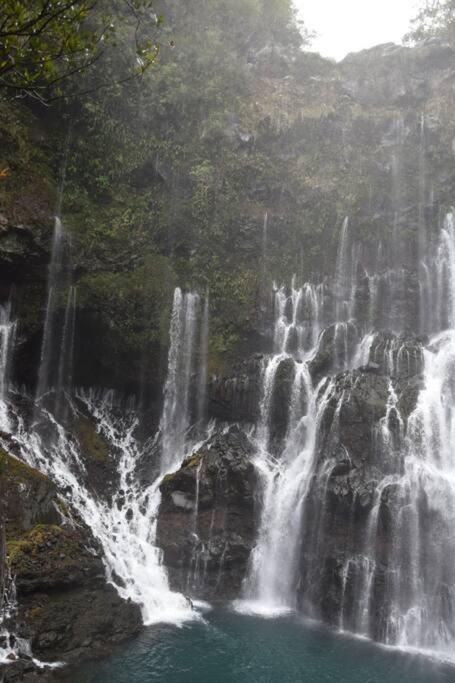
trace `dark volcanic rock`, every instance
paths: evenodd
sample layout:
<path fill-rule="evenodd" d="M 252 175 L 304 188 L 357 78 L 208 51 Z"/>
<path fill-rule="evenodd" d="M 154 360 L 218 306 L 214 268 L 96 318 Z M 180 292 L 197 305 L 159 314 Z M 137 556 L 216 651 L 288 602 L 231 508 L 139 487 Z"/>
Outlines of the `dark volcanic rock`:
<path fill-rule="evenodd" d="M 328 374 L 335 373 L 343 370 L 352 358 L 356 349 L 358 341 L 358 333 L 356 325 L 352 322 L 344 323 L 331 324 L 324 329 L 320 336 L 316 355 L 309 363 L 309 369 L 315 383 Z"/>
<path fill-rule="evenodd" d="M 225 421 L 248 423 L 253 423 L 257 420 L 260 392 L 261 362 L 262 356 L 255 355 L 242 365 L 237 374 L 228 377 L 220 376 L 212 376 L 208 386 L 208 395 L 209 401 L 208 408 L 210 417 L 216 418 Z"/>
<path fill-rule="evenodd" d="M 387 583 L 388 562 L 392 556 L 393 535 L 390 531 L 392 520 L 399 518 L 401 492 L 394 483 L 404 468 L 406 421 L 415 407 L 422 382 L 422 340 L 411 334 L 398 336 L 382 331 L 373 338 L 369 362 L 364 368 L 338 375 L 332 382 L 321 419 L 311 484 L 302 519 L 311 521 L 303 526 L 301 565 L 300 602 L 302 608 L 328 623 L 339 625 L 341 605 L 344 604 L 343 625 L 354 630 L 360 627 L 354 612 L 359 600 L 356 590 L 360 591 L 365 580 L 367 547 L 372 533 L 376 544 L 376 567 L 370 613 L 377 616 L 377 624 L 381 624 L 380 607 Z M 375 526 L 370 528 L 373 505 L 378 506 Z"/>
<path fill-rule="evenodd" d="M 255 492 L 257 488 L 257 474 L 251 460 L 253 449 L 245 434 L 236 427 L 231 427 L 228 432 L 216 434 L 200 451 L 189 458 L 176 473 L 166 476 L 161 484 L 162 500 L 158 515 L 157 540 L 164 553 L 164 562 L 168 569 L 171 586 L 192 596 L 210 599 L 229 599 L 238 596 L 256 534 L 257 524 Z"/>
<path fill-rule="evenodd" d="M 388 389 L 389 381 L 387 377 L 369 372 L 356 371 L 336 377 L 322 419 L 310 492 L 305 503 L 304 519 L 312 520 L 310 524 L 304 524 L 302 542 L 300 604 L 307 611 L 327 622 L 336 625 L 339 614 L 342 597 L 342 574 L 346 555 L 362 549 L 362 544 L 367 534 L 367 522 L 377 484 L 387 467 L 383 452 L 378 448 L 377 431 L 387 413 Z"/>
<path fill-rule="evenodd" d="M 2 265 L 2 280 L 6 275 L 13 281 L 20 281 L 47 277 L 48 249 L 37 239 L 37 235 L 30 229 L 21 225 L 13 225 L 6 216 L 0 213 L 0 261 Z"/>
<path fill-rule="evenodd" d="M 112 586 L 106 584 L 104 567 L 99 547 L 89 530 L 58 495 L 56 488 L 45 476 L 2 451 L 0 481 L 5 492 L 7 560 L 16 584 L 18 605 L 14 630 L 17 635 L 30 640 L 34 655 L 45 661 L 70 661 L 95 651 L 104 651 L 116 643 L 140 630 L 142 622 L 139 606 L 123 601 Z M 23 665 L 19 663 L 7 672 L 10 680 L 21 680 Z"/>
<path fill-rule="evenodd" d="M 295 361 L 291 358 L 286 358 L 280 362 L 276 372 L 272 394 L 270 410 L 270 442 L 269 446 L 272 451 L 277 454 L 281 452 L 283 445 L 283 441 L 288 430 L 289 422 L 289 408 L 291 400 L 292 390 L 295 373 Z"/>
<path fill-rule="evenodd" d="M 54 484 L 45 476 L 1 450 L 2 466 L 2 472 L 0 476 L 3 480 L 3 490 L 6 518 L 7 538 L 13 538 L 31 529 L 34 524 L 58 524 L 61 519 L 58 510 L 57 490 Z"/>

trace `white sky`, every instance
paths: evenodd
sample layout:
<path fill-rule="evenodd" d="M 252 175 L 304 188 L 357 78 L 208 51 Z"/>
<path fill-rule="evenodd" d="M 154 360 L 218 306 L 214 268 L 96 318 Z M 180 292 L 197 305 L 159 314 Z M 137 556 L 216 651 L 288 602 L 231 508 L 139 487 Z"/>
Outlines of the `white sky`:
<path fill-rule="evenodd" d="M 302 18 L 309 29 L 317 32 L 318 36 L 313 42 L 310 49 L 320 52 L 324 56 L 341 59 L 349 52 L 358 51 L 381 43 L 390 42 L 400 43 L 403 35 L 408 31 L 410 19 L 416 14 L 416 8 L 422 3 L 418 0 L 294 0 Z"/>

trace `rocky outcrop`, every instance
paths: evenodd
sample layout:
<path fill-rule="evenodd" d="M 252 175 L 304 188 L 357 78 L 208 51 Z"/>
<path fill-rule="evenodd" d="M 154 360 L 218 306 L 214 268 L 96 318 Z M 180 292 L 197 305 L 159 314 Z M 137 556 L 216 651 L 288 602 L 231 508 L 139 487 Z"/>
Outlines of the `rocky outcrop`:
<path fill-rule="evenodd" d="M 53 483 L 42 474 L 2 451 L 2 467 L 0 476 L 5 494 L 7 564 L 15 583 L 17 594 L 17 608 L 14 620 L 14 634 L 30 642 L 34 656 L 46 662 L 59 661 L 70 662 L 98 651 L 106 650 L 141 629 L 142 621 L 139 607 L 120 598 L 114 587 L 106 584 L 104 567 L 99 546 L 88 529 L 59 495 Z M 23 674 L 24 664 L 22 660 L 7 672 L 11 681 Z"/>
<path fill-rule="evenodd" d="M 103 562 L 86 529 L 68 529 L 57 526 L 37 525 L 18 541 L 8 543 L 9 560 L 12 572 L 15 577 L 19 604 L 18 618 L 22 635 L 30 639 L 33 652 L 44 661 L 60 660 L 69 661 L 88 654 L 93 649 L 101 650 L 106 649 L 140 630 L 142 622 L 139 607 L 130 603 L 125 603 L 118 595 L 114 587 L 106 584 Z"/>
<path fill-rule="evenodd" d="M 256 354 L 240 366 L 238 372 L 231 376 L 215 375 L 211 377 L 208 386 L 208 411 L 210 416 L 219 420 L 243 423 L 255 423 L 259 413 L 260 381 L 263 355 Z"/>
<path fill-rule="evenodd" d="M 178 471 L 165 477 L 160 487 L 162 494 L 157 526 L 157 543 L 162 548 L 164 562 L 167 567 L 172 588 L 194 597 L 212 600 L 226 600 L 238 596 L 246 570 L 249 556 L 256 537 L 257 521 L 255 493 L 257 489 L 257 476 L 252 460 L 253 449 L 245 434 L 236 427 L 232 427 L 226 432 L 218 433 L 196 453 L 186 460 Z"/>
<path fill-rule="evenodd" d="M 10 282 L 21 282 L 42 276 L 45 280 L 46 275 L 48 256 L 48 250 L 34 231 L 22 225 L 10 221 L 4 214 L 0 212 L 0 260 L 2 264 L 2 280 L 7 278 Z"/>
<path fill-rule="evenodd" d="M 368 570 L 366 557 L 371 550 L 368 543 L 376 542 L 378 556 L 384 559 L 375 574 L 377 586 L 370 613 L 379 608 L 382 595 L 379 583 L 385 585 L 393 543 L 389 520 L 397 519 L 400 494 L 392 484 L 404 471 L 406 420 L 415 407 L 422 384 L 422 348 L 420 340 L 412 335 L 398 337 L 389 333 L 381 333 L 375 336 L 371 349 L 369 363 L 361 369 L 341 374 L 333 379 L 327 402 L 321 418 L 312 479 L 305 505 L 302 541 L 300 587 L 299 598 L 302 609 L 337 627 L 342 619 L 344 628 L 359 630 L 358 615 L 353 607 L 359 599 L 353 592 L 357 590 L 369 595 L 363 583 Z M 372 518 L 374 505 L 379 506 L 376 517 Z"/>
<path fill-rule="evenodd" d="M 353 359 L 359 339 L 359 332 L 355 323 L 351 321 L 347 323 L 338 323 L 327 326 L 322 332 L 320 336 L 316 353 L 309 363 L 309 369 L 315 383 L 316 383 L 325 376 L 332 373 L 340 372 L 347 368 Z"/>

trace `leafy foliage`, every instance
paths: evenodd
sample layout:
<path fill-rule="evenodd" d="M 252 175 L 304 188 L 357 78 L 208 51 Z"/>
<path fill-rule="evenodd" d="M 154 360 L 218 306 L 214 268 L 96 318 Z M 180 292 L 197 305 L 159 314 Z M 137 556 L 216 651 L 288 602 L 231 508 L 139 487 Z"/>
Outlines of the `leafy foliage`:
<path fill-rule="evenodd" d="M 127 47 L 129 63 L 121 65 L 117 59 L 116 81 L 122 81 L 142 74 L 155 61 L 158 50 L 158 43 L 150 37 L 162 20 L 152 12 L 150 0 L 117 0 L 113 3 L 102 0 L 3 0 L 0 21 L 0 88 L 14 94 L 27 94 L 44 101 L 49 102 L 63 94 L 63 87 L 70 82 L 74 91 L 75 82 L 83 89 L 81 78 L 95 63 L 103 60 L 120 38 Z"/>
<path fill-rule="evenodd" d="M 451 41 L 455 41 L 455 0 L 426 0 L 415 18 L 413 22 L 413 28 L 407 37 L 407 41 L 414 41 L 419 42 L 434 37 L 440 37 Z"/>

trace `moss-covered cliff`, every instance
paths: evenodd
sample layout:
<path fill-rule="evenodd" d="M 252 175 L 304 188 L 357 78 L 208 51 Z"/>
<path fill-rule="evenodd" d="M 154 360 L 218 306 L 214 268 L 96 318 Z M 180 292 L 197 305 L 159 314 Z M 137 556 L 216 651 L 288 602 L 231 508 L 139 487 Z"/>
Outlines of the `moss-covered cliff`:
<path fill-rule="evenodd" d="M 71 100 L 52 110 L 0 102 L 1 160 L 12 172 L 0 185 L 1 231 L 0 239 L 1 291 L 6 299 L 12 282 L 20 322 L 17 379 L 33 385 L 45 304 L 45 279 L 55 203 L 65 157 L 63 219 L 71 234 L 73 279 L 77 285 L 77 326 L 75 383 L 115 386 L 158 402 L 165 367 L 168 323 L 174 285 L 211 292 L 210 372 L 228 374 L 243 355 L 268 345 L 263 337 L 264 293 L 273 279 L 288 280 L 294 272 L 305 280 L 333 273 L 340 224 L 346 214 L 351 217 L 351 230 L 376 254 L 378 242 L 390 245 L 395 224 L 399 223 L 404 247 L 397 257 L 415 265 L 419 224 L 436 225 L 438 215 L 453 201 L 453 141 L 455 137 L 453 49 L 437 43 L 415 48 L 385 46 L 347 57 L 340 65 L 301 50 L 288 3 L 216 3 L 209 9 L 200 1 L 190 10 L 171 0 L 159 5 L 165 16 L 160 61 L 143 81 L 90 94 L 80 101 Z"/>

